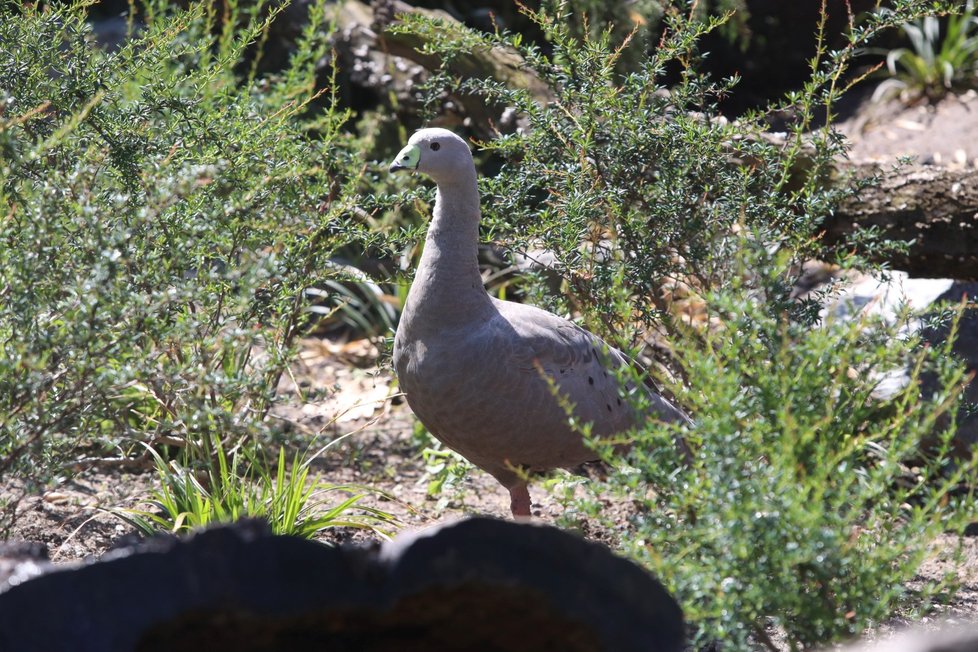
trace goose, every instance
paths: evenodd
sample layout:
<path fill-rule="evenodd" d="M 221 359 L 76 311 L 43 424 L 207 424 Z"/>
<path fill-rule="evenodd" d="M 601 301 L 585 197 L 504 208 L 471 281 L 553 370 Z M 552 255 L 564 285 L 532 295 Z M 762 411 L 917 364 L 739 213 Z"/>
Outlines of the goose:
<path fill-rule="evenodd" d="M 594 437 L 608 437 L 635 427 L 650 419 L 689 423 L 688 417 L 667 399 L 649 389 L 623 385 L 616 370 L 627 363 L 623 354 L 575 323 L 534 306 L 495 299 L 484 288 L 477 257 L 481 211 L 476 169 L 469 147 L 463 139 L 447 129 L 429 128 L 416 131 L 390 165 L 390 172 L 407 171 L 428 175 L 438 188 L 422 255 L 397 327 L 393 349 L 393 363 L 398 382 L 412 411 L 433 436 L 494 477 L 509 493 L 513 517 L 531 517 L 531 502 L 526 479 L 531 472 L 577 467 L 599 457 L 569 420 L 568 404 L 577 423 L 590 423 Z M 649 414 L 638 414 L 626 396 L 633 391 L 647 391 L 651 409 Z"/>

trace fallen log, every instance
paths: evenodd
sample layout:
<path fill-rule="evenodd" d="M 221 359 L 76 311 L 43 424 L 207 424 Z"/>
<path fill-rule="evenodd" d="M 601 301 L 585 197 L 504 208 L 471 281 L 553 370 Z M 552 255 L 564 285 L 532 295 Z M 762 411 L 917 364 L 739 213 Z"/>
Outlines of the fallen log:
<path fill-rule="evenodd" d="M 941 167 L 921 165 L 887 168 L 875 164 L 841 164 L 840 170 L 852 170 L 857 179 L 876 178 L 876 182 L 867 185 L 858 194 L 842 204 L 833 216 L 826 221 L 824 240 L 828 247 L 839 245 L 856 230 L 871 227 L 878 227 L 885 238 L 910 243 L 906 253 L 890 252 L 877 256 L 872 261 L 908 272 L 910 276 L 978 280 L 978 170 L 955 170 Z"/>
<path fill-rule="evenodd" d="M 543 105 L 553 100 L 553 95 L 549 87 L 525 62 L 521 55 L 511 48 L 476 46 L 468 48 L 448 60 L 427 50 L 426 45 L 430 37 L 416 33 L 404 33 L 396 29 L 405 16 L 411 15 L 454 24 L 462 29 L 462 24 L 445 11 L 414 7 L 401 0 L 377 0 L 369 4 L 360 0 L 347 0 L 338 5 L 333 17 L 341 36 L 337 44 L 340 54 L 354 60 L 353 65 L 362 67 L 371 56 L 394 57 L 419 67 L 428 73 L 443 69 L 455 77 L 465 79 L 485 79 L 498 82 L 510 88 L 525 90 Z M 489 104 L 482 95 L 458 93 L 451 98 L 460 105 L 461 115 L 475 132 L 485 138 L 493 136 L 496 128 L 512 129 L 516 124 L 500 124 L 506 106 Z M 416 80 L 406 83 L 399 79 L 396 67 L 387 66 L 393 74 L 376 74 L 366 84 L 377 88 L 392 87 L 396 94 L 409 94 Z M 437 38 L 448 38 L 449 32 L 440 31 Z"/>

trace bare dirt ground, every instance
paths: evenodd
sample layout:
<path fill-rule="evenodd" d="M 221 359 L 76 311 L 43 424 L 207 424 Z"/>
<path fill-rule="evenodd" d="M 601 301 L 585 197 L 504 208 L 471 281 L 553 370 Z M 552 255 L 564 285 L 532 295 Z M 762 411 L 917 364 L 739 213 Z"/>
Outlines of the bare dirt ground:
<path fill-rule="evenodd" d="M 428 476 L 420 451 L 424 441 L 414 435 L 414 421 L 407 406 L 396 398 L 396 388 L 389 371 L 375 367 L 376 350 L 366 341 L 345 344 L 308 339 L 291 378 L 284 380 L 281 389 L 288 399 L 275 416 L 286 421 L 293 441 L 306 441 L 313 451 L 331 441 L 337 441 L 320 456 L 313 468 L 318 478 L 330 483 L 363 485 L 378 491 L 367 495 L 361 503 L 395 515 L 404 529 L 416 529 L 473 513 L 509 518 L 508 494 L 489 476 L 476 470 L 435 498 L 427 495 Z M 47 543 L 54 562 L 64 562 L 99 556 L 132 528 L 109 510 L 139 507 L 155 487 L 154 473 L 94 467 L 59 486 L 22 500 L 13 538 Z M 851 158 L 855 160 L 893 160 L 907 154 L 934 165 L 978 166 L 978 93 L 970 92 L 932 107 L 923 105 L 907 107 L 895 102 L 864 106 L 839 126 L 852 142 Z M 971 620 L 978 618 L 978 536 L 965 540 L 964 563 L 957 571 L 963 587 L 952 603 L 930 618 L 931 623 L 944 619 Z M 563 510 L 557 498 L 538 484 L 531 488 L 534 515 L 542 522 L 554 523 Z M 329 542 L 355 542 L 378 538 L 374 533 L 339 528 L 322 535 Z M 948 567 L 932 561 L 921 570 L 922 577 L 940 577 Z M 608 500 L 606 509 L 627 512 L 627 508 Z M 582 535 L 604 538 L 581 523 Z M 908 623 L 898 620 L 883 627 L 882 632 Z M 952 545 L 950 538 L 940 545 Z"/>
<path fill-rule="evenodd" d="M 357 485 L 370 490 L 360 503 L 394 515 L 402 528 L 417 529 L 470 514 L 509 518 L 509 495 L 488 475 L 475 470 L 436 496 L 428 496 L 428 476 L 421 451 L 427 440 L 414 436 L 414 417 L 399 396 L 390 372 L 372 365 L 377 350 L 365 340 L 343 345 L 310 338 L 306 342 L 290 377 L 283 380 L 280 390 L 286 402 L 275 411 L 276 418 L 288 421 L 289 439 L 313 452 L 327 446 L 312 465 L 314 478 L 330 484 Z M 152 470 L 137 472 L 94 466 L 59 486 L 22 500 L 12 538 L 46 543 L 54 561 L 70 561 L 103 554 L 119 538 L 133 529 L 112 510 L 145 509 L 157 482 Z M 541 521 L 553 523 L 561 512 L 560 504 L 543 489 L 533 487 L 534 513 Z M 322 540 L 330 542 L 365 541 L 379 536 L 373 532 L 340 528 L 323 533 Z M 323 505 L 339 502 L 336 493 L 323 493 Z"/>
<path fill-rule="evenodd" d="M 955 168 L 978 168 L 978 91 L 969 90 L 959 95 L 951 95 L 935 105 L 919 103 L 908 106 L 896 98 L 874 103 L 868 96 L 861 101 L 852 116 L 837 125 L 838 129 L 851 142 L 850 159 L 859 162 L 896 162 L 899 157 L 913 157 L 917 163 Z"/>

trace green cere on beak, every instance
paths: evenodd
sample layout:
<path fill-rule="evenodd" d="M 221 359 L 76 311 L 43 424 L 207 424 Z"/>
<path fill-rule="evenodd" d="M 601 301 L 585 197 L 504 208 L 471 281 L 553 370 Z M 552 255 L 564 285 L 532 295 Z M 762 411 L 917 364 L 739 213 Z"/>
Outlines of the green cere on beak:
<path fill-rule="evenodd" d="M 408 145 L 401 150 L 389 167 L 389 171 L 393 172 L 406 169 L 411 170 L 417 169 L 420 160 L 421 152 L 420 148 L 415 145 Z"/>

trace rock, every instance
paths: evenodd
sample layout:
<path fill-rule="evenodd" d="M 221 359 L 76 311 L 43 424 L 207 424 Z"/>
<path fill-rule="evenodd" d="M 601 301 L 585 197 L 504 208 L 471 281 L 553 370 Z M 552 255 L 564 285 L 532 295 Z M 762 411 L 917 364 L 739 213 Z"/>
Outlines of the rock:
<path fill-rule="evenodd" d="M 165 536 L 106 554 L 100 562 L 50 568 L 45 574 L 16 585 L 0 585 L 0 650 L 271 650 L 275 649 L 338 650 L 551 650 L 678 651 L 683 647 L 682 611 L 659 583 L 638 567 L 603 548 L 551 527 L 475 518 L 412 534 L 373 548 L 331 548 L 309 540 L 271 535 L 263 523 L 252 521 L 211 529 L 184 539 Z"/>
<path fill-rule="evenodd" d="M 856 280 L 822 311 L 823 319 L 829 317 L 847 319 L 862 314 L 875 314 L 892 323 L 904 302 L 916 311 L 923 311 L 941 304 L 957 305 L 965 297 L 972 302 L 978 301 L 978 283 L 939 279 L 911 278 L 906 272 L 890 272 L 885 282 L 869 275 Z M 969 372 L 978 374 L 978 309 L 971 307 L 965 310 L 958 326 L 958 334 L 952 350 L 964 363 Z M 969 404 L 978 404 L 978 382 L 972 381 L 965 389 L 963 406 L 959 409 L 955 445 L 960 454 L 969 454 L 972 446 L 978 442 L 978 413 L 969 409 Z M 908 336 L 918 332 L 932 346 L 942 346 L 948 339 L 950 324 L 935 327 L 928 325 L 921 319 L 912 319 L 903 329 L 903 334 Z M 891 397 L 904 388 L 909 380 L 909 369 L 894 369 L 881 377 L 875 396 L 883 399 Z M 938 390 L 938 379 L 932 374 L 924 374 L 922 378 L 922 391 L 927 392 Z M 943 426 L 946 422 L 942 419 L 938 425 Z M 816 287 L 823 280 L 813 283 Z"/>

